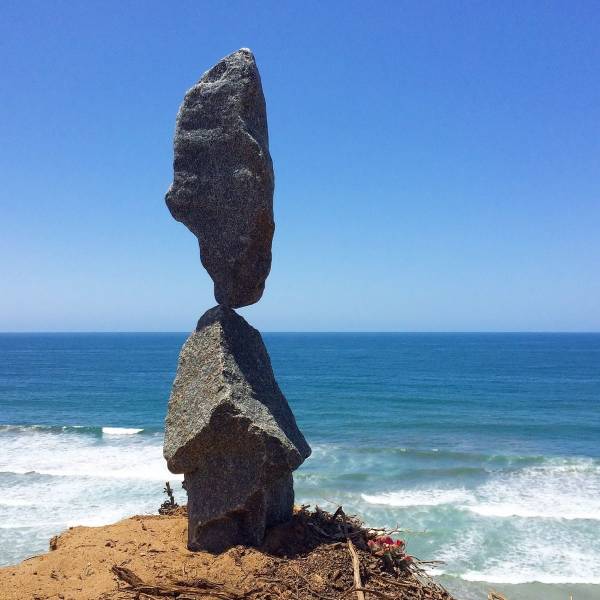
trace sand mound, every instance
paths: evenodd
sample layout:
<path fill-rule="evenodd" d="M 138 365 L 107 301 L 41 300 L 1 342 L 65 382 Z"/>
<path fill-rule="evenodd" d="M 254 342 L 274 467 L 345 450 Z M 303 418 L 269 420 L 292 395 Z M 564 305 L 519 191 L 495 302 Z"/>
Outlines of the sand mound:
<path fill-rule="evenodd" d="M 446 592 L 422 574 L 418 566 L 409 559 L 389 563 L 389 553 L 374 550 L 373 535 L 340 513 L 333 515 L 321 511 L 311 512 L 304 509 L 297 511 L 292 522 L 272 529 L 261 549 L 237 546 L 217 556 L 201 552 L 190 553 L 186 548 L 187 522 L 185 514 L 150 516 L 137 516 L 103 527 L 75 527 L 52 539 L 49 553 L 28 559 L 16 566 L 0 569 L 0 597 L 7 600 L 94 600 L 145 600 L 169 597 L 181 600 L 243 600 L 360 599 L 361 591 L 356 591 L 358 575 L 367 600 L 378 598 L 404 600 L 420 598 L 452 600 Z"/>

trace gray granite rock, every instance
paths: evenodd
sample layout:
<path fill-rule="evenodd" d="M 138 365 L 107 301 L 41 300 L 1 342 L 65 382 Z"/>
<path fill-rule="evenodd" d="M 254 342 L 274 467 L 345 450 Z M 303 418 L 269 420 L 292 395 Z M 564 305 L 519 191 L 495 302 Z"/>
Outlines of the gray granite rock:
<path fill-rule="evenodd" d="M 201 260 L 214 282 L 215 297 L 218 303 L 234 308 L 256 303 L 262 295 L 271 264 L 271 246 L 274 229 L 273 210 L 274 175 L 269 151 L 266 110 L 260 77 L 252 51 L 241 49 L 226 57 L 204 74 L 197 84 L 188 91 L 178 113 L 174 143 L 174 180 L 166 195 L 166 203 L 174 218 L 187 226 L 199 239 Z"/>
<path fill-rule="evenodd" d="M 292 473 L 310 454 L 310 448 L 298 428 L 294 417 L 274 377 L 269 357 L 260 334 L 232 309 L 220 305 L 206 312 L 181 350 L 177 372 L 169 403 L 165 432 L 164 453 L 169 469 L 175 473 L 184 473 L 188 500 L 188 545 L 190 549 L 217 552 L 236 544 L 256 545 L 262 541 L 266 527 L 290 519 L 293 505 Z"/>

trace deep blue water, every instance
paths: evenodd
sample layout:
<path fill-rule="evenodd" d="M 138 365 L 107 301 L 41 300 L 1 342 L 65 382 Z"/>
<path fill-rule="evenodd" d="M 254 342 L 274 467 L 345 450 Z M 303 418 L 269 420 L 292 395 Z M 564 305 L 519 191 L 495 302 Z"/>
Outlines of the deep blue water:
<path fill-rule="evenodd" d="M 402 523 L 409 529 L 428 532 L 408 536 L 416 555 L 446 559 L 446 579 L 507 582 L 546 581 L 551 584 L 600 583 L 600 573 L 590 565 L 600 564 L 600 334 L 272 334 L 264 335 L 279 383 L 315 453 L 295 475 L 298 500 L 315 503 L 342 502 L 374 525 Z M 163 420 L 178 354 L 186 334 L 0 334 L 0 425 L 0 515 L 0 565 L 44 548 L 48 537 L 67 524 L 104 521 L 160 505 L 161 482 L 167 476 L 160 453 Z M 70 506 L 44 506 L 35 498 L 64 483 Z M 560 563 L 545 550 L 550 537 L 565 547 Z M 131 501 L 123 507 L 115 501 L 125 493 Z M 28 519 L 18 511 L 28 505 Z"/>
<path fill-rule="evenodd" d="M 307 435 L 316 442 L 342 442 L 351 439 L 356 443 L 419 444 L 470 451 L 488 451 L 567 455 L 600 456 L 600 334 L 302 334 L 273 333 L 264 335 L 281 386 Z M 139 427 L 161 429 L 177 357 L 186 334 L 142 334 L 0 334 L 0 404 L 3 424 L 29 424 Z"/>

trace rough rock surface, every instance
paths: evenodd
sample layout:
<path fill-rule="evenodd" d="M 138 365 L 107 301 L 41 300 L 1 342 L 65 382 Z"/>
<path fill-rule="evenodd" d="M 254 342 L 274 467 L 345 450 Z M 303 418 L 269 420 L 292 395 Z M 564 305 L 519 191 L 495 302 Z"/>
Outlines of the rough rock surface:
<path fill-rule="evenodd" d="M 170 471 L 185 474 L 185 483 L 188 494 L 189 549 L 217 552 L 236 544 L 258 545 L 263 541 L 265 527 L 291 519 L 294 498 L 291 473 L 310 455 L 310 450 L 274 377 L 269 357 L 260 334 L 232 309 L 219 306 L 211 309 L 199 320 L 197 328 L 183 346 L 169 404 L 165 434 L 164 453 Z"/>
<path fill-rule="evenodd" d="M 199 239 L 201 260 L 214 282 L 215 297 L 218 303 L 234 308 L 256 303 L 262 295 L 271 264 L 271 244 L 274 230 L 273 209 L 274 176 L 268 145 L 268 134 L 265 102 L 259 73 L 252 52 L 242 48 L 226 57 L 204 74 L 198 83 L 188 91 L 178 113 L 174 143 L 174 180 L 166 196 L 166 203 L 174 218 L 187 226 Z"/>

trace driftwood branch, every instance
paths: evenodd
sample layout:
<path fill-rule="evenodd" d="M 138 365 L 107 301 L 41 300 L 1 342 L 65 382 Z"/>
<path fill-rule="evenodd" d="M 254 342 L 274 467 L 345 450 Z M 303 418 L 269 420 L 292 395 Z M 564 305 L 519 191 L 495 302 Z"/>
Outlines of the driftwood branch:
<path fill-rule="evenodd" d="M 357 600 L 365 600 L 365 596 L 364 591 L 362 587 L 362 583 L 360 573 L 360 563 L 358 555 L 351 540 L 348 538 L 347 542 L 350 554 L 352 559 L 354 582 Z"/>
<path fill-rule="evenodd" d="M 397 597 L 390 595 L 375 589 L 369 588 L 360 588 L 354 587 L 353 591 L 372 594 L 376 596 L 385 600 L 397 600 Z"/>
<path fill-rule="evenodd" d="M 354 588 L 356 592 L 357 600 L 365 600 L 365 595 L 362 586 L 362 582 L 360 572 L 360 561 L 353 543 L 349 536 L 346 516 L 341 506 L 339 506 L 333 516 L 334 520 L 338 516 L 342 517 L 343 530 L 346 538 L 348 547 L 352 562 L 353 570 Z"/>
<path fill-rule="evenodd" d="M 136 594 L 146 594 L 151 596 L 168 597 L 177 598 L 183 596 L 187 598 L 199 598 L 203 596 L 210 596 L 227 600 L 242 600 L 255 591 L 244 592 L 228 588 L 218 583 L 209 581 L 204 579 L 199 579 L 189 582 L 179 582 L 175 585 L 154 585 L 145 583 L 131 570 L 125 567 L 114 565 L 110 570 L 121 580 L 128 584 L 131 587 L 122 591 L 129 591 Z"/>

